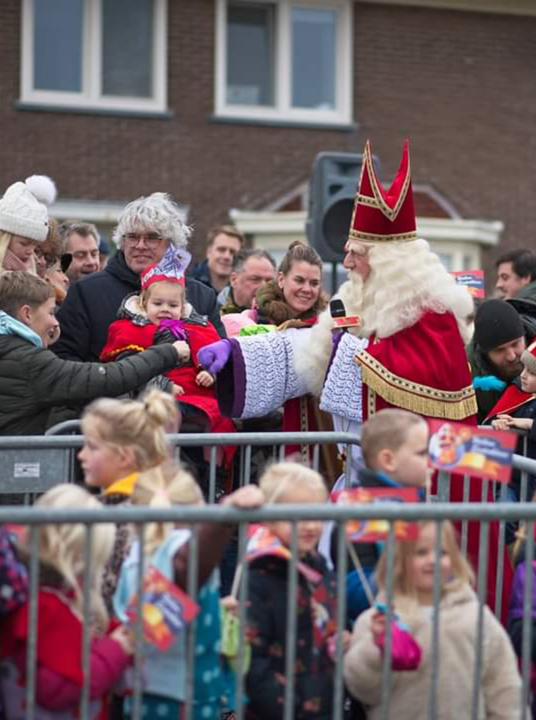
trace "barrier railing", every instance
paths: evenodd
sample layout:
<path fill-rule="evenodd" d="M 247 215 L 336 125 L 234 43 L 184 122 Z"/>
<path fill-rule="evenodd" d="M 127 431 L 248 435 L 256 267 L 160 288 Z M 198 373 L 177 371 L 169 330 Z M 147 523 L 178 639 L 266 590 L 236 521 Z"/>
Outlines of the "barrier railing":
<path fill-rule="evenodd" d="M 300 690 L 294 668 L 298 635 L 296 616 L 299 581 L 297 523 L 309 520 L 332 521 L 335 527 L 338 564 L 336 572 L 338 607 L 334 618 L 336 629 L 331 717 L 335 720 L 344 720 L 345 694 L 343 673 L 344 655 L 342 633 L 346 626 L 345 602 L 347 566 L 346 525 L 348 521 L 379 519 L 389 522 L 389 531 L 384 551 L 387 555 L 387 622 L 382 674 L 380 713 L 382 720 L 392 717 L 396 709 L 391 704 L 395 674 L 391 666 L 392 644 L 390 625 L 394 610 L 392 594 L 395 546 L 394 522 L 401 520 L 434 522 L 436 530 L 436 559 L 441 555 L 441 523 L 447 519 L 458 522 L 479 521 L 482 528 L 479 566 L 477 570 L 477 593 L 479 608 L 474 644 L 475 652 L 466 674 L 472 678 L 471 700 L 463 717 L 472 720 L 481 719 L 482 674 L 488 661 L 482 653 L 487 634 L 484 619 L 485 584 L 489 526 L 492 521 L 524 521 L 528 527 L 524 562 L 531 568 L 534 555 L 534 524 L 536 520 L 536 503 L 478 505 L 435 503 L 431 504 L 403 505 L 383 503 L 375 506 L 293 505 L 266 506 L 257 510 L 242 510 L 214 506 L 178 507 L 156 510 L 128 507 L 111 507 L 100 510 L 49 510 L 42 508 L 0 508 L 0 524 L 15 523 L 29 526 L 29 616 L 30 620 L 27 646 L 26 701 L 26 718 L 33 720 L 36 715 L 36 683 L 38 678 L 37 643 L 40 527 L 47 524 L 81 523 L 86 526 L 86 564 L 83 577 L 85 615 L 81 665 L 84 679 L 80 718 L 91 718 L 90 701 L 91 666 L 90 659 L 91 624 L 88 612 L 93 566 L 91 551 L 93 527 L 99 523 L 134 523 L 139 528 L 140 554 L 143 558 L 143 529 L 148 522 L 172 522 L 177 525 L 191 527 L 189 546 L 187 593 L 193 599 L 198 594 L 197 565 L 205 549 L 199 543 L 200 523 L 235 525 L 239 528 L 240 561 L 244 560 L 248 524 L 288 521 L 292 526 L 287 582 L 287 641 L 285 645 L 286 669 L 284 689 L 284 719 L 292 720 Z M 430 720 L 445 716 L 444 699 L 440 700 L 439 685 L 444 679 L 441 670 L 442 658 L 439 644 L 441 617 L 439 606 L 442 588 L 438 561 L 434 565 L 430 663 L 426 698 L 415 697 L 415 707 L 427 706 Z M 530 720 L 529 701 L 532 637 L 532 573 L 528 572 L 524 593 L 523 637 L 521 671 L 523 681 L 514 687 L 516 698 L 509 709 L 508 718 Z M 248 608 L 248 563 L 244 562 L 239 598 L 240 640 L 237 662 L 237 719 L 243 720 L 245 711 L 243 701 L 248 683 L 242 672 L 245 666 L 245 643 Z M 137 622 L 134 629 L 136 640 L 132 719 L 141 719 L 144 653 L 138 600 Z M 186 701 L 185 718 L 193 718 L 195 637 L 196 621 L 187 628 Z M 138 575 L 136 594 L 140 597 L 144 563 Z"/>
<path fill-rule="evenodd" d="M 0 492 L 41 492 L 60 482 L 72 480 L 73 453 L 83 446 L 83 437 L 75 435 L 45 435 L 41 436 L 0 436 L 0 451 L 2 459 L 0 466 Z M 250 476 L 252 447 L 272 447 L 273 460 L 283 460 L 286 446 L 297 445 L 313 446 L 312 467 L 318 470 L 321 445 L 334 445 L 347 449 L 360 444 L 360 438 L 353 433 L 329 432 L 284 433 L 280 432 L 257 432 L 248 433 L 210 434 L 206 433 L 170 434 L 167 439 L 174 448 L 189 447 L 207 448 L 211 450 L 210 463 L 211 486 L 216 474 L 216 452 L 218 447 L 233 445 L 239 447 L 243 460 L 240 466 L 240 485 L 247 484 Z M 536 475 L 536 461 L 520 455 L 514 455 L 512 466 L 522 471 L 522 498 L 526 497 L 527 473 Z M 448 489 L 446 485 L 438 494 L 441 499 L 448 499 Z M 80 421 L 67 421 L 65 429 L 75 429 Z M 345 470 L 348 475 L 349 457 L 348 451 Z"/>
<path fill-rule="evenodd" d="M 83 444 L 83 437 L 74 435 L 46 435 L 42 436 L 10 436 L 0 437 L 0 450 L 2 461 L 0 465 L 0 493 L 41 493 L 60 482 L 73 481 L 75 453 Z M 216 488 L 217 456 L 218 448 L 232 445 L 238 447 L 240 455 L 238 485 L 249 484 L 251 475 L 252 453 L 254 448 L 272 448 L 271 457 L 275 460 L 283 459 L 286 446 L 304 445 L 312 447 L 312 467 L 318 470 L 321 445 L 336 445 L 348 447 L 359 444 L 359 439 L 355 434 L 331 432 L 283 433 L 279 432 L 255 432 L 248 433 L 210 434 L 206 433 L 170 434 L 167 439 L 180 457 L 180 448 L 202 448 L 210 451 L 209 470 L 209 502 L 214 500 Z M 71 421 L 66 429 L 75 429 Z"/>
<path fill-rule="evenodd" d="M 83 436 L 59 436 L 0 437 L 0 499 L 3 494 L 19 494 L 27 503 L 34 494 L 42 493 L 60 482 L 73 481 L 75 453 L 83 445 Z M 337 445 L 346 449 L 359 444 L 359 438 L 355 434 L 331 432 L 287 433 L 268 432 L 212 435 L 203 433 L 195 434 L 175 434 L 167 436 L 178 457 L 183 447 L 210 448 L 210 460 L 208 490 L 208 501 L 213 502 L 216 496 L 216 455 L 219 447 L 232 444 L 239 448 L 240 456 L 238 485 L 244 485 L 250 482 L 253 449 L 259 447 L 272 448 L 271 455 L 274 460 L 282 459 L 287 445 L 308 445 L 313 448 L 312 457 L 314 469 L 318 469 L 321 444 Z M 503 610 L 503 583 L 506 557 L 505 546 L 511 542 L 515 527 L 507 524 L 507 516 L 501 515 L 499 521 L 497 576 L 495 604 L 495 613 L 499 618 Z M 536 461 L 514 454 L 513 467 L 521 471 L 521 500 L 530 500 L 528 489 L 528 474 L 536 476 Z M 439 473 L 436 497 L 431 497 L 433 501 L 448 502 L 450 493 L 449 474 Z M 496 486 L 492 482 L 493 494 L 504 509 L 507 502 L 507 487 L 504 483 Z M 463 555 L 467 555 L 468 537 L 468 523 L 464 520 L 461 524 L 461 546 Z M 463 499 L 468 502 L 471 479 L 466 475 L 463 486 Z M 350 453 L 346 452 L 345 483 L 350 484 L 349 461 Z M 482 481 L 482 502 L 487 499 L 489 482 Z"/>

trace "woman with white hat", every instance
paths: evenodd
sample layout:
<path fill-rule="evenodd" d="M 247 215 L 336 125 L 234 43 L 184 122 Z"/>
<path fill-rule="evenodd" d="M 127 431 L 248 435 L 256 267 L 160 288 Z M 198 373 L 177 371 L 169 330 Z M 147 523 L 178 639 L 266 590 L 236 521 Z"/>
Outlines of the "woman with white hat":
<path fill-rule="evenodd" d="M 56 197 L 56 188 L 54 183 L 49 177 L 35 175 L 28 178 L 23 182 L 16 182 L 9 187 L 0 201 L 0 270 L 21 270 L 36 273 L 36 260 L 34 251 L 38 244 L 44 242 L 47 238 L 49 230 L 49 222 L 47 206 L 53 203 Z"/>

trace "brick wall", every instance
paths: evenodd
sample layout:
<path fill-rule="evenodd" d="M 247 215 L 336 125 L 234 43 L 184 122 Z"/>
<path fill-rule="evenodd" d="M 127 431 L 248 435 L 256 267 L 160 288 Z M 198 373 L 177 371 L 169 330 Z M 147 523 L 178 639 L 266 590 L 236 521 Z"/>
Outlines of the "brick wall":
<path fill-rule="evenodd" d="M 53 175 L 63 197 L 125 201 L 158 190 L 170 191 L 177 200 L 189 204 L 195 229 L 194 252 L 202 255 L 205 233 L 212 224 L 226 219 L 228 208 L 260 209 L 307 178 L 316 153 L 322 150 L 360 151 L 367 136 L 382 161 L 382 176 L 389 177 L 396 170 L 404 137 L 410 136 L 414 182 L 430 183 L 453 203 L 464 218 L 499 219 L 506 223 L 506 246 L 534 245 L 531 234 L 536 218 L 533 129 L 535 125 L 536 18 L 415 8 L 355 4 L 355 59 L 354 116 L 358 127 L 348 132 L 221 123 L 213 122 L 214 0 L 169 1 L 169 103 L 173 119 L 149 119 L 19 111 L 12 106 L 19 94 L 20 0 L 2 0 L 0 11 L 3 39 L 0 50 L 0 134 L 2 138 L 0 188 L 37 171 Z"/>

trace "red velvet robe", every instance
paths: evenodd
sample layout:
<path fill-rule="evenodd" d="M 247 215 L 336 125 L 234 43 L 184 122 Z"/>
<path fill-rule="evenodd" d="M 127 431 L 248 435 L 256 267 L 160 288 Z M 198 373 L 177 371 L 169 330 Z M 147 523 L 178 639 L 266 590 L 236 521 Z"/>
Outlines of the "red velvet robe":
<path fill-rule="evenodd" d="M 383 408 L 398 407 L 406 409 L 428 418 L 443 418 L 475 425 L 477 405 L 467 358 L 455 317 L 450 313 L 426 312 L 416 324 L 384 339 L 371 338 L 367 349 L 356 357 L 356 362 L 361 366 L 363 378 L 363 420 Z M 499 532 L 498 522 L 490 525 L 487 595 L 488 603 L 493 609 L 495 601 Z M 476 522 L 470 522 L 468 532 L 468 553 L 476 571 L 478 565 L 478 556 L 480 525 Z M 506 619 L 510 589 L 513 577 L 512 567 L 505 550 L 502 601 L 502 616 Z M 463 502 L 463 475 L 451 475 L 450 502 Z M 482 502 L 482 479 L 471 477 L 469 502 Z M 488 503 L 494 501 L 490 482 L 487 498 Z"/>

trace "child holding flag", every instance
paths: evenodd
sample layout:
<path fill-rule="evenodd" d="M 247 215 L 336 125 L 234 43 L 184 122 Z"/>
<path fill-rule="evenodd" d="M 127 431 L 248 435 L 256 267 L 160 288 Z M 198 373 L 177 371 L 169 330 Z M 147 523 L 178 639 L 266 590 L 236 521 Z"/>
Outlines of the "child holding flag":
<path fill-rule="evenodd" d="M 35 718 L 63 719 L 78 717 L 84 682 L 84 669 L 82 665 L 84 590 L 89 590 L 91 624 L 90 631 L 90 706 L 88 718 L 94 720 L 106 716 L 109 692 L 114 684 L 120 680 L 130 661 L 133 648 L 133 636 L 121 625 L 108 634 L 108 616 L 101 595 L 101 580 L 104 566 L 112 549 L 115 529 L 113 524 L 98 523 L 92 527 L 90 587 L 83 588 L 86 560 L 87 527 L 81 523 L 51 524 L 41 526 L 39 552 L 40 569 L 37 602 L 38 607 L 35 695 L 36 701 Z M 27 715 L 26 699 L 29 605 L 29 600 L 3 619 L 0 635 L 0 690 L 4 705 L 4 717 L 8 720 L 17 720 Z M 58 484 L 38 499 L 34 506 L 50 510 L 99 509 L 101 504 L 84 489 L 74 484 Z M 17 543 L 20 554 L 28 563 L 30 550 L 29 538 L 26 532 Z"/>
<path fill-rule="evenodd" d="M 292 524 L 288 522 L 274 522 L 261 527 L 251 539 L 248 548 L 250 567 L 248 576 L 249 582 L 248 629 L 252 653 L 251 664 L 246 683 L 248 698 L 248 717 L 257 720 L 280 720 L 284 714 L 285 676 L 285 649 L 288 645 L 287 626 L 288 563 L 292 536 Z M 294 717 L 298 720 L 313 719 L 318 720 L 331 718 L 333 697 L 333 660 L 336 602 L 335 578 L 316 549 L 323 526 L 319 521 L 297 522 L 298 562 L 298 587 Z M 260 479 L 260 486 L 268 503 L 317 504 L 325 503 L 329 494 L 319 473 L 297 464 L 286 462 L 271 466 Z"/>
<path fill-rule="evenodd" d="M 150 523 L 145 526 L 144 538 L 145 578 L 142 591 L 144 639 L 142 650 L 144 685 L 142 699 L 142 716 L 179 718 L 186 700 L 187 658 L 186 624 L 199 612 L 196 621 L 194 680 L 194 720 L 219 719 L 222 696 L 225 690 L 220 667 L 220 607 L 218 565 L 233 528 L 221 525 L 201 525 L 199 529 L 198 592 L 195 602 L 186 595 L 191 529 L 177 526 L 172 523 Z M 139 474 L 131 498 L 132 504 L 156 508 L 167 508 L 177 505 L 202 504 L 203 499 L 200 489 L 190 474 L 183 469 L 169 463 Z M 134 599 L 138 589 L 139 553 L 139 540 L 135 540 L 122 568 L 114 601 L 115 614 L 124 623 L 132 622 L 135 609 Z M 260 506 L 264 500 L 262 494 L 256 486 L 246 486 L 225 497 L 222 504 L 245 508 Z M 125 718 L 131 717 L 130 699 L 125 700 Z"/>
<path fill-rule="evenodd" d="M 429 716 L 429 695 L 433 667 L 431 662 L 434 620 L 439 623 L 439 661 L 437 671 L 437 716 L 449 720 L 469 717 L 473 693 L 479 607 L 478 599 L 471 586 L 474 582 L 473 571 L 461 553 L 457 543 L 453 525 L 448 521 L 442 521 L 442 550 L 439 569 L 441 596 L 438 611 L 433 606 L 434 586 L 436 527 L 433 522 L 421 522 L 418 538 L 413 541 L 397 543 L 394 550 L 393 609 L 409 629 L 422 650 L 421 664 L 413 671 L 393 671 L 391 690 L 391 716 L 401 720 L 427 720 Z M 488 607 L 484 606 L 483 613 L 481 677 L 478 688 L 478 719 L 509 720 L 520 715 L 520 699 L 521 683 L 513 650 L 506 632 Z M 354 627 L 350 649 L 345 657 L 344 674 L 349 691 L 368 706 L 367 720 L 377 720 L 382 717 L 381 700 L 383 658 L 381 649 L 384 639 L 385 615 L 376 608 L 372 608 L 360 615 Z M 386 558 L 384 553 L 380 561 L 377 574 L 381 602 L 386 603 Z"/>
<path fill-rule="evenodd" d="M 530 458 L 536 458 L 536 427 L 533 422 L 536 414 L 536 342 L 534 342 L 521 354 L 521 361 L 524 367 L 519 379 L 520 383 L 520 389 L 515 382 L 509 385 L 486 419 L 486 422 L 491 422 L 493 428 L 497 430 L 519 430 L 528 432 L 528 440 L 526 454 L 523 447 L 523 437 L 519 438 L 517 452 Z M 529 476 L 529 480 L 526 498 L 520 498 L 520 472 L 514 469 L 509 486 L 511 490 L 511 499 L 528 501 L 533 496 L 536 489 L 536 478 Z"/>

